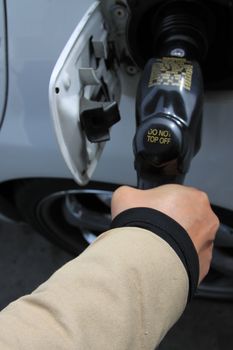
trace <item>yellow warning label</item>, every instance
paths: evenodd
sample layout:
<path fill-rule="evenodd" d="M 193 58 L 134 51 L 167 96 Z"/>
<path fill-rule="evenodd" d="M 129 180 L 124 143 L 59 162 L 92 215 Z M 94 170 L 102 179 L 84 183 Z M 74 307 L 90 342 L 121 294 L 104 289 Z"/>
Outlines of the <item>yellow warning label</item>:
<path fill-rule="evenodd" d="M 170 144 L 172 140 L 171 135 L 171 133 L 167 130 L 158 129 L 154 128 L 155 129 L 150 128 L 152 129 L 149 129 L 146 136 L 147 138 L 147 142 L 150 143 L 157 144 L 157 143 L 161 145 L 166 145 Z"/>
<path fill-rule="evenodd" d="M 181 88 L 185 88 L 185 89 L 190 91 L 192 85 L 193 67 L 192 63 L 183 58 L 165 57 L 161 59 L 158 59 L 156 63 L 153 64 L 149 83 L 149 87 L 152 87 L 158 85 L 177 86 Z"/>

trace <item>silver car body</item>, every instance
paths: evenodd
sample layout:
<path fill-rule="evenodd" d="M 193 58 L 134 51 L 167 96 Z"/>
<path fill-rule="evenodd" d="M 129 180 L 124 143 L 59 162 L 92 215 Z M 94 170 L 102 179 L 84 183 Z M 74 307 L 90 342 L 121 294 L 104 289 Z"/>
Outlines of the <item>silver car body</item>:
<path fill-rule="evenodd" d="M 56 178 L 72 178 L 59 149 L 49 108 L 48 90 L 51 73 L 61 52 L 75 28 L 93 1 L 69 0 L 70 2 L 50 0 L 42 0 L 38 1 L 24 0 L 19 1 L 7 0 L 9 81 L 7 106 L 0 134 L 0 181 L 3 182 L 14 179 L 47 177 Z M 233 109 L 233 92 L 223 92 L 206 92 L 202 145 L 201 150 L 192 162 L 192 166 L 186 179 L 186 183 L 204 190 L 209 194 L 212 203 L 228 208 L 233 210 L 233 164 L 232 160 L 233 148 L 233 139 L 232 135 L 233 125 L 232 113 Z M 136 88 L 138 76 L 131 76 L 122 71 L 122 96 L 120 105 L 122 121 L 112 128 L 111 135 L 111 141 L 107 143 L 92 180 L 120 184 L 136 185 L 136 175 L 134 170 L 133 161 L 132 141 L 135 129 L 134 109 Z M 4 71 L 3 58 L 1 62 Z"/>

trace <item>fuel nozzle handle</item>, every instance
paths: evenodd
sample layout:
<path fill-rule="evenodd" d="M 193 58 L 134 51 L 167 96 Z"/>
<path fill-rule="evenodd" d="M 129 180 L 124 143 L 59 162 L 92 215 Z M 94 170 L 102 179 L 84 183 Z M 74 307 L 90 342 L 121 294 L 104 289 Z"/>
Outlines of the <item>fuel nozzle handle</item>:
<path fill-rule="evenodd" d="M 191 160 L 198 151 L 200 146 L 204 91 L 203 84 L 202 73 L 198 62 L 189 60 L 185 58 L 172 57 L 168 57 L 154 58 L 149 60 L 143 72 L 138 88 L 136 103 L 136 132 L 134 140 L 135 168 L 137 172 L 138 182 L 138 187 L 142 189 L 146 189 L 169 183 L 183 183 L 185 175 L 189 168 Z"/>

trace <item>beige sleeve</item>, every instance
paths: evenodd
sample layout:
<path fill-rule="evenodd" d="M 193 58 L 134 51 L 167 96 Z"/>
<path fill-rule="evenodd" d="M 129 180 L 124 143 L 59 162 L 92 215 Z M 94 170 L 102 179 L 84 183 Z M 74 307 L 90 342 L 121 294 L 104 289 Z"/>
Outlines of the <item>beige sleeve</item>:
<path fill-rule="evenodd" d="M 167 243 L 151 232 L 140 228 L 120 228 L 106 232 L 80 256 L 67 264 L 59 270 L 46 282 L 30 295 L 21 298 L 10 305 L 0 313 L 0 350 L 6 350 L 92 350 L 153 350 L 182 313 L 186 305 L 188 293 L 188 278 L 184 267 L 177 255 Z"/>

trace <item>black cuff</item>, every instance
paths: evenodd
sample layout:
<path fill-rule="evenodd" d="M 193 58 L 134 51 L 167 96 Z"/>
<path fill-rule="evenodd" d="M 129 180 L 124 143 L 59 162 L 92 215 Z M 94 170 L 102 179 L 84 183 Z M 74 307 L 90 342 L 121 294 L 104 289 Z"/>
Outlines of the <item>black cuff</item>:
<path fill-rule="evenodd" d="M 182 262 L 187 272 L 189 279 L 189 292 L 188 301 L 190 301 L 194 295 L 198 286 L 199 274 L 199 261 L 197 253 L 192 241 L 183 227 L 170 217 L 159 211 L 149 208 L 132 208 L 121 213 L 112 221 L 111 228 L 126 227 L 138 227 L 152 231 L 167 242 L 177 254 Z"/>

